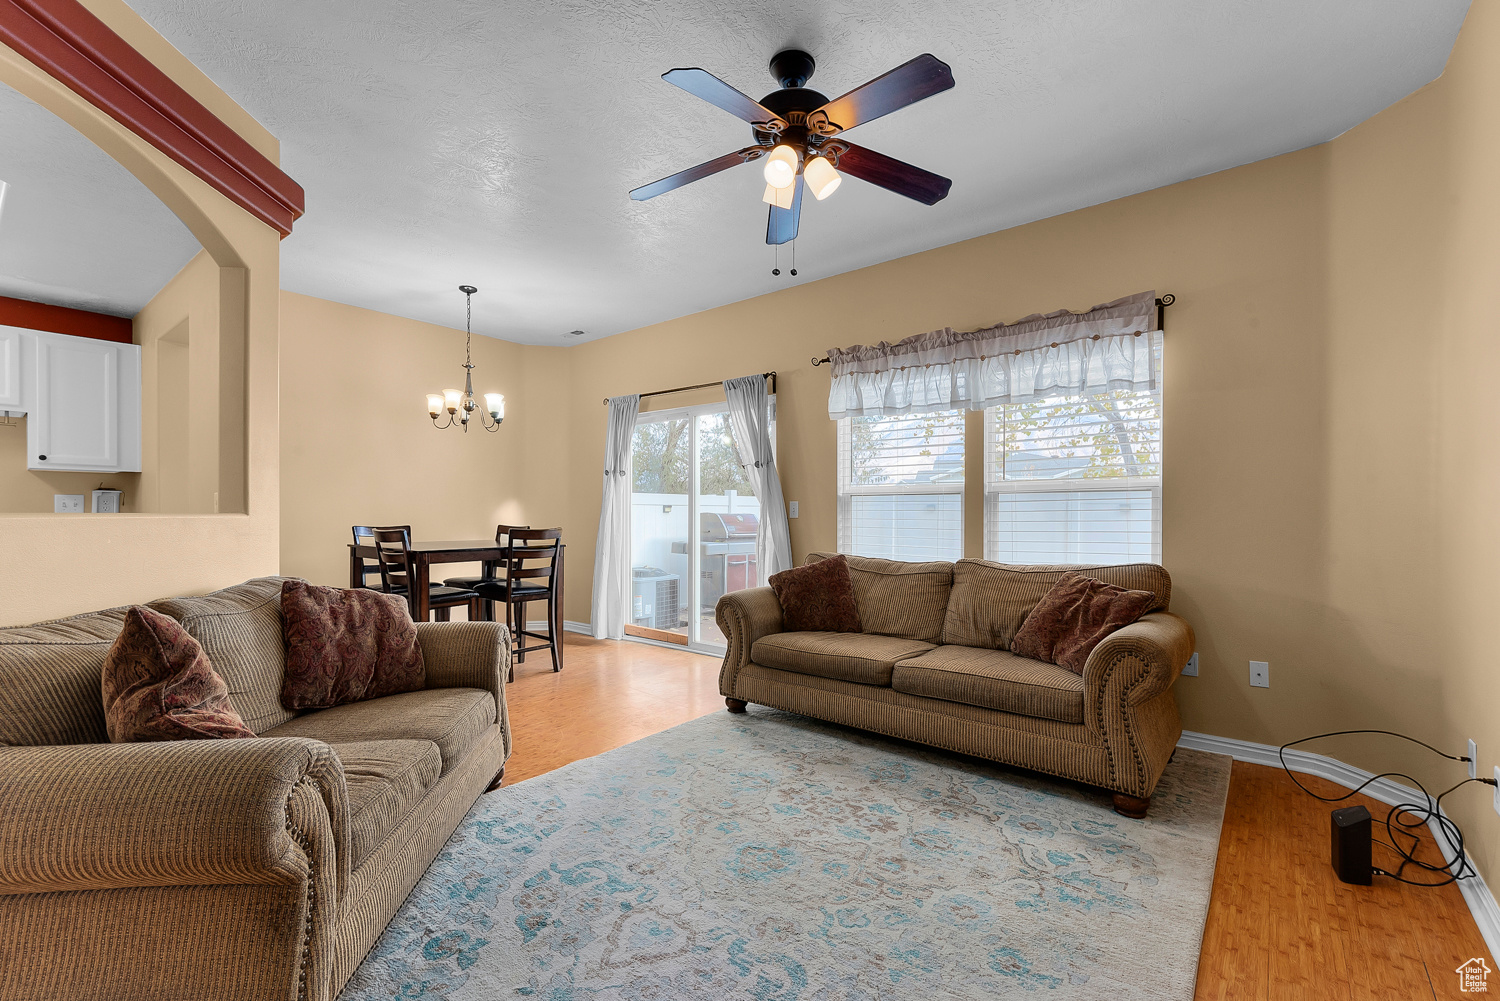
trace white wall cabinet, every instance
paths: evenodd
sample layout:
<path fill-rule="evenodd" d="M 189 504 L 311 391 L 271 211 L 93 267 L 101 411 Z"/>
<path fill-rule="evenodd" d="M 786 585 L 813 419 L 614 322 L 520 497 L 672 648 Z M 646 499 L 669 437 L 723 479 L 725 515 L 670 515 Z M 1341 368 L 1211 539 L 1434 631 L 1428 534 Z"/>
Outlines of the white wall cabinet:
<path fill-rule="evenodd" d="M 10 409 L 27 412 L 28 466 L 31 470 L 121 472 L 141 471 L 141 352 L 137 345 L 0 326 L 0 394 L 7 388 L 5 366 L 12 350 L 19 373 L 20 398 Z M 6 406 L 4 396 L 0 395 L 0 407 Z"/>
<path fill-rule="evenodd" d="M 23 345 L 29 346 L 26 336 L 29 332 L 16 327 L 0 326 L 0 409 L 19 411 L 24 410 Z"/>

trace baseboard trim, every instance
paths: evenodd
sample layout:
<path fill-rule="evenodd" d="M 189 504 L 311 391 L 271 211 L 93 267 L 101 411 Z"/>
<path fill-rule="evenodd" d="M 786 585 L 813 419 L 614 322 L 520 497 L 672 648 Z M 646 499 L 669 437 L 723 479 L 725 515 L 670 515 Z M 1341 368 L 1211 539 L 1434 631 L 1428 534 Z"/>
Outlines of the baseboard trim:
<path fill-rule="evenodd" d="M 1473 877 L 1459 881 L 1457 885 L 1492 956 L 1500 958 L 1500 906 L 1477 870 Z M 1280 768 L 1282 763 L 1276 746 L 1188 731 L 1184 731 L 1177 746 L 1227 755 L 1237 760 Z M 1295 749 L 1285 751 L 1286 766 L 1294 771 L 1323 778 L 1351 789 L 1373 778 L 1373 773 L 1328 756 Z M 1420 791 L 1388 778 L 1378 778 L 1362 791 L 1373 799 L 1392 806 L 1402 803 L 1421 802 L 1423 797 Z M 1433 820 L 1428 826 L 1448 862 L 1456 857 L 1456 851 L 1439 825 Z"/>
<path fill-rule="evenodd" d="M 564 620 L 562 631 L 592 636 L 592 629 L 589 623 L 570 620 Z M 547 624 L 546 620 L 527 620 L 526 629 L 530 631 L 545 631 Z"/>

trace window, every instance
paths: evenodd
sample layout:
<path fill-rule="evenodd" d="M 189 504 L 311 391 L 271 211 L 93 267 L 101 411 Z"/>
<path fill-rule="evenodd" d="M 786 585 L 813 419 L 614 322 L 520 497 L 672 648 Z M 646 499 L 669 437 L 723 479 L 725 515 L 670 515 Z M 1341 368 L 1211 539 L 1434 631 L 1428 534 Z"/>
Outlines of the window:
<path fill-rule="evenodd" d="M 1161 397 L 1158 391 L 1110 391 L 1087 395 L 1058 395 L 1023 404 L 1009 404 L 985 410 L 986 523 L 985 556 L 992 561 L 1026 564 L 1071 563 L 1161 562 Z"/>
<path fill-rule="evenodd" d="M 838 548 L 843 553 L 908 561 L 957 560 L 963 556 L 964 412 L 945 412 L 897 417 L 856 417 L 839 420 L 839 505 Z"/>

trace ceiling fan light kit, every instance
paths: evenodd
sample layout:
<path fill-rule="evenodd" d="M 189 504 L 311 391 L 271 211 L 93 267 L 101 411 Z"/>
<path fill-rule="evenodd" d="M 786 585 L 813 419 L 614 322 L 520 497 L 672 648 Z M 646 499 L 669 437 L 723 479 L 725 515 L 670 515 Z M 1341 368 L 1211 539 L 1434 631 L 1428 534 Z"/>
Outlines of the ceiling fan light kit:
<path fill-rule="evenodd" d="M 427 394 L 428 412 L 434 426 L 440 429 L 461 426 L 464 432 L 468 431 L 472 417 L 479 410 L 477 423 L 487 431 L 496 433 L 503 422 L 505 407 L 504 395 L 497 393 L 484 393 L 484 408 L 481 412 L 472 387 L 472 371 L 474 367 L 471 354 L 472 336 L 472 297 L 479 289 L 469 285 L 461 285 L 458 289 L 466 295 L 466 335 L 465 390 L 445 389 L 441 395 Z M 448 414 L 447 423 L 439 425 L 438 420 L 444 411 Z"/>
<path fill-rule="evenodd" d="M 631 190 L 632 199 L 643 201 L 743 163 L 764 159 L 763 173 L 767 186 L 762 200 L 769 204 L 766 242 L 777 246 L 796 239 L 804 186 L 820 201 L 836 191 L 845 173 L 931 206 L 945 197 L 952 186 L 949 179 L 841 139 L 844 132 L 955 86 L 950 67 L 930 54 L 921 55 L 833 100 L 805 86 L 817 65 L 809 53 L 793 49 L 777 53 L 770 61 L 770 72 L 782 87 L 757 102 L 701 68 L 678 68 L 663 74 L 664 80 L 732 114 L 752 126 L 753 145 Z"/>

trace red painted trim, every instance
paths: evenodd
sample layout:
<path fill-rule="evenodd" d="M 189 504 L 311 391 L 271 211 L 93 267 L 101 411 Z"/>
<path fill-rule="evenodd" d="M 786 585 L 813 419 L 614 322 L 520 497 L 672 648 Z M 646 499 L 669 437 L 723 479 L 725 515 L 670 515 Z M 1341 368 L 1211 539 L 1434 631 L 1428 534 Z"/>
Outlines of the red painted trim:
<path fill-rule="evenodd" d="M 306 208 L 303 188 L 75 0 L 0 0 L 0 40 L 285 236 Z"/>
<path fill-rule="evenodd" d="M 133 343 L 133 324 L 131 319 L 77 309 L 0 296 L 0 325 L 10 326 L 124 343 Z"/>

